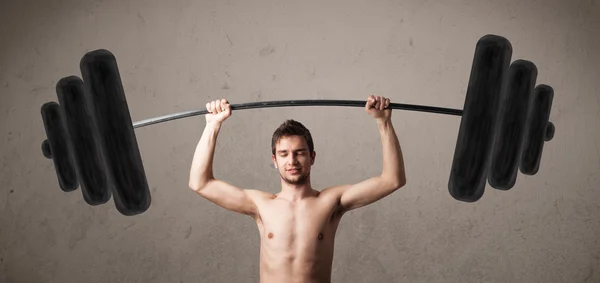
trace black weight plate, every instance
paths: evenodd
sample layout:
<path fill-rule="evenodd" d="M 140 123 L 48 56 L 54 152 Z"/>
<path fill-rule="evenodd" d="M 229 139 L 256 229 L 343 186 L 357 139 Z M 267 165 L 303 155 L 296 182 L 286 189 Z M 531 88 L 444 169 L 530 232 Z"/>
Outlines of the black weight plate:
<path fill-rule="evenodd" d="M 61 105 L 64 111 L 66 124 L 72 142 L 71 147 L 73 151 L 74 160 L 77 168 L 84 199 L 89 205 L 98 205 L 106 203 L 111 197 L 103 159 L 100 150 L 96 127 L 85 96 L 83 82 L 80 78 L 73 76 L 60 79 L 56 86 L 56 91 Z"/>
<path fill-rule="evenodd" d="M 63 116 L 62 112 L 58 103 L 54 102 L 48 102 L 42 105 L 41 110 L 42 117 L 48 142 L 60 188 L 65 192 L 70 192 L 76 190 L 79 184 L 78 182 L 77 173 L 73 161 L 72 154 L 69 147 L 68 138 L 69 140 L 68 133 L 64 125 Z"/>
<path fill-rule="evenodd" d="M 86 89 L 91 97 L 92 106 L 106 163 L 106 168 L 114 190 L 113 194 L 116 206 L 120 213 L 127 215 L 134 215 L 144 212 L 149 208 L 151 200 L 150 193 L 131 119 L 116 60 L 113 54 L 107 50 L 101 49 L 86 53 L 80 63 L 83 79 Z"/>
<path fill-rule="evenodd" d="M 526 122 L 528 110 L 528 103 L 536 83 L 537 73 L 537 68 L 532 62 L 524 60 L 516 60 L 509 68 L 509 77 L 508 88 L 506 88 L 500 100 L 497 125 L 494 139 L 488 179 L 489 184 L 496 189 L 504 190 L 508 190 L 512 188 L 516 182 L 524 133 L 526 129 Z"/>
<path fill-rule="evenodd" d="M 554 92 L 552 87 L 543 84 L 537 86 L 534 91 L 530 104 L 529 113 L 526 124 L 528 129 L 525 136 L 521 161 L 520 166 L 520 170 L 523 174 L 534 175 L 538 172 L 544 143 L 546 138 L 549 118 Z M 552 136 L 555 129 L 552 126 Z"/>
<path fill-rule="evenodd" d="M 488 163 L 493 138 L 499 100 L 503 85 L 505 85 L 507 71 L 512 53 L 512 47 L 509 41 L 502 37 L 494 35 L 485 35 L 477 42 L 466 97 L 449 180 L 449 191 L 451 196 L 457 200 L 468 202 L 474 202 L 482 197 L 486 183 Z"/>
<path fill-rule="evenodd" d="M 553 123 L 549 121 L 547 126 L 544 140 L 547 142 L 553 139 L 555 132 L 555 127 Z"/>
<path fill-rule="evenodd" d="M 43 155 L 48 159 L 52 159 L 52 155 L 49 143 L 49 142 L 47 139 L 43 141 L 41 146 Z"/>

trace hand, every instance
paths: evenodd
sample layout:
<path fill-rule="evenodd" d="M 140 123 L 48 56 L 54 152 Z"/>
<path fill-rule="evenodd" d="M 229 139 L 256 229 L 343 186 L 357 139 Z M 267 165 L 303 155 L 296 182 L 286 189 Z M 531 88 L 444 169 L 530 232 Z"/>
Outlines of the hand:
<path fill-rule="evenodd" d="M 370 95 L 367 100 L 365 107 L 365 111 L 373 117 L 378 120 L 382 120 L 383 121 L 391 119 L 391 109 L 387 108 L 389 106 L 390 102 L 389 98 L 381 97 L 383 96 L 378 96 Z"/>
<path fill-rule="evenodd" d="M 229 102 L 225 99 L 220 99 L 222 100 L 217 100 L 209 102 L 206 105 L 207 111 L 210 112 L 206 114 L 206 123 L 216 123 L 220 124 L 229 117 L 231 116 L 231 108 Z"/>

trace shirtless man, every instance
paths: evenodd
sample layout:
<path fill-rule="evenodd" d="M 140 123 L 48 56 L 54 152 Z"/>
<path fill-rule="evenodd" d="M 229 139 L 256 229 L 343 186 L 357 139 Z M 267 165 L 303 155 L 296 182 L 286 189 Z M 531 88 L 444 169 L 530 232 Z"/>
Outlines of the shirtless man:
<path fill-rule="evenodd" d="M 391 121 L 391 109 L 386 109 L 390 102 L 387 98 L 370 95 L 366 102 L 365 111 L 375 118 L 379 129 L 383 151 L 383 168 L 381 174 L 355 184 L 347 184 L 335 186 L 318 191 L 312 188 L 310 178 L 310 171 L 316 157 L 310 132 L 300 123 L 293 120 L 287 120 L 273 133 L 272 146 L 272 160 L 281 177 L 281 192 L 274 194 L 259 190 L 239 188 L 214 177 L 212 167 L 216 140 L 223 121 L 232 115 L 230 106 L 226 99 L 218 100 L 207 103 L 206 125 L 195 151 L 190 172 L 189 187 L 202 197 L 225 209 L 250 216 L 258 226 L 260 238 L 260 283 L 301 282 L 331 282 L 331 277 L 335 234 L 342 215 L 351 210 L 359 208 L 384 198 L 405 185 L 406 181 L 402 152 Z"/>

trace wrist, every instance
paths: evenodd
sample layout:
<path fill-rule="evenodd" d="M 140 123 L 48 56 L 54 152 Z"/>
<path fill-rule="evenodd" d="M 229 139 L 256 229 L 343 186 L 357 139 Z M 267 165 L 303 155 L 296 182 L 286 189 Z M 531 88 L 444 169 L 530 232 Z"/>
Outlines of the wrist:
<path fill-rule="evenodd" d="M 206 124 L 206 128 L 215 130 L 219 130 L 221 127 L 222 126 L 222 122 L 207 122 Z"/>
<path fill-rule="evenodd" d="M 376 119 L 377 123 L 379 127 L 387 127 L 391 125 L 391 120 L 388 118 L 379 118 L 381 119 Z"/>

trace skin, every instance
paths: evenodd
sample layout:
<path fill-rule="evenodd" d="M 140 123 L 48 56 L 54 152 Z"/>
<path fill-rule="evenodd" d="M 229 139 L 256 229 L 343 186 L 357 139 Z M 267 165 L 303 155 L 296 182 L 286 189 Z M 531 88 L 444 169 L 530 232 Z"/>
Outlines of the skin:
<path fill-rule="evenodd" d="M 334 186 L 318 191 L 311 186 L 310 171 L 316 160 L 316 152 L 309 152 L 307 142 L 301 136 L 285 136 L 276 144 L 276 154 L 271 157 L 279 172 L 281 181 L 281 192 L 274 194 L 258 190 L 238 188 L 222 180 L 215 179 L 212 170 L 212 165 L 217 137 L 224 121 L 231 116 L 231 107 L 225 98 L 207 103 L 206 127 L 196 148 L 191 167 L 189 185 L 193 191 L 222 208 L 251 217 L 256 222 L 260 237 L 260 283 L 283 282 L 331 282 L 331 275 L 336 232 L 342 216 L 350 211 L 373 203 L 387 196 L 406 185 L 406 181 L 403 157 L 399 143 L 391 121 L 391 109 L 386 109 L 390 102 L 388 98 L 370 95 L 367 100 L 364 111 L 374 118 L 377 123 L 382 143 L 383 156 L 382 173 L 356 184 L 345 184 Z"/>

